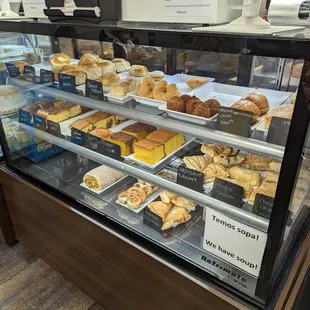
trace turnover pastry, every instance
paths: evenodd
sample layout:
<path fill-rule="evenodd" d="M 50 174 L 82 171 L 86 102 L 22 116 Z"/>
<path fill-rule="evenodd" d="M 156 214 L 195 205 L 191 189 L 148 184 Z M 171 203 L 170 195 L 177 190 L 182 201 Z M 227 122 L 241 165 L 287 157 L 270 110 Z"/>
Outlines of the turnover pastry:
<path fill-rule="evenodd" d="M 185 208 L 176 206 L 173 206 L 166 217 L 166 218 L 162 227 L 162 230 L 167 230 L 178 225 L 187 221 L 191 218 L 191 216 Z"/>
<path fill-rule="evenodd" d="M 160 193 L 160 197 L 162 201 L 162 202 L 167 203 L 172 203 L 172 200 L 177 197 L 178 197 L 178 196 L 174 194 L 167 191 L 163 191 Z"/>
<path fill-rule="evenodd" d="M 251 112 L 253 113 L 252 122 L 253 123 L 255 123 L 256 122 L 258 117 L 259 117 L 261 113 L 259 109 L 252 101 L 246 100 L 241 100 L 232 105 L 232 109 L 233 108 L 240 110 Z"/>
<path fill-rule="evenodd" d="M 258 93 L 250 93 L 248 94 L 241 99 L 246 100 L 248 100 L 252 102 L 258 107 L 260 111 L 260 115 L 262 115 L 266 114 L 269 110 L 269 103 L 267 98 L 265 95 Z"/>
<path fill-rule="evenodd" d="M 249 198 L 253 191 L 253 187 L 245 182 L 244 182 L 234 179 L 222 177 L 219 178 L 221 179 L 229 182 L 240 186 L 244 188 L 244 197 Z"/>
<path fill-rule="evenodd" d="M 268 196 L 274 198 L 275 196 L 277 185 L 276 183 L 267 183 L 267 182 L 265 183 L 257 189 L 254 190 L 251 195 L 249 199 L 249 202 L 254 203 L 257 194 L 262 194 L 266 196 Z"/>
<path fill-rule="evenodd" d="M 229 175 L 227 171 L 223 165 L 213 163 L 209 165 L 208 165 L 206 169 L 203 172 L 205 176 L 204 182 L 207 183 L 214 182 L 215 178 L 222 177 L 228 177 Z"/>
<path fill-rule="evenodd" d="M 275 172 L 269 172 L 266 178 L 265 177 L 265 182 L 272 183 L 278 183 L 279 177 L 279 173 Z"/>
<path fill-rule="evenodd" d="M 176 197 L 172 199 L 172 203 L 176 206 L 185 208 L 186 210 L 190 212 L 191 211 L 195 211 L 195 203 L 193 201 L 186 199 L 182 197 Z"/>
<path fill-rule="evenodd" d="M 164 203 L 161 201 L 154 201 L 148 205 L 149 210 L 156 214 L 163 219 L 164 222 L 166 218 L 166 217 L 170 210 L 173 206 L 172 203 Z"/>
<path fill-rule="evenodd" d="M 209 81 L 208 78 L 196 78 L 192 77 L 194 78 L 189 78 L 186 82 L 188 86 L 192 89 L 196 88 L 202 85 L 207 83 Z"/>
<path fill-rule="evenodd" d="M 265 171 L 269 171 L 270 170 L 270 166 L 269 165 L 272 161 L 272 159 L 262 156 L 254 154 L 250 154 L 246 156 L 245 161 L 241 164 L 247 168 L 257 170 Z"/>
<path fill-rule="evenodd" d="M 224 145 L 210 144 L 203 144 L 201 147 L 201 152 L 211 157 L 212 158 L 221 154 L 227 155 L 228 156 L 236 156 L 239 154 L 240 150 L 236 150 L 230 147 Z"/>
<path fill-rule="evenodd" d="M 262 182 L 262 177 L 259 173 L 251 171 L 251 170 L 241 168 L 237 166 L 230 168 L 228 171 L 231 178 L 244 182 L 245 182 L 250 185 L 256 187 L 260 186 Z"/>
<path fill-rule="evenodd" d="M 242 163 L 245 161 L 245 157 L 241 155 L 230 156 L 230 155 L 221 154 L 216 156 L 213 159 L 214 163 L 217 163 L 222 165 L 226 167 L 234 165 L 237 165 Z"/>
<path fill-rule="evenodd" d="M 195 170 L 201 172 L 205 170 L 208 165 L 212 163 L 212 158 L 207 155 L 203 156 L 188 156 L 183 158 L 184 162 L 187 167 L 187 168 Z"/>

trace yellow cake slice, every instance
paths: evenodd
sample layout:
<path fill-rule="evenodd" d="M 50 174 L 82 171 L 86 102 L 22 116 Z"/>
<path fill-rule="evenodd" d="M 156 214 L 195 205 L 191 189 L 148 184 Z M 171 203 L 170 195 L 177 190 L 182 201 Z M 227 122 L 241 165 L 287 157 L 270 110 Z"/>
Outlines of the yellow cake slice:
<path fill-rule="evenodd" d="M 116 122 L 117 125 L 122 123 L 128 120 L 127 118 L 116 115 L 115 114 Z"/>
<path fill-rule="evenodd" d="M 76 117 L 77 116 L 81 114 L 82 114 L 82 110 L 80 105 L 75 104 L 68 102 L 66 102 L 60 107 L 69 109 L 70 118 Z"/>
<path fill-rule="evenodd" d="M 116 125 L 116 121 L 115 116 L 104 112 L 99 111 L 85 118 L 84 119 L 90 122 L 94 125 L 95 128 L 103 128 L 108 129 Z"/>
<path fill-rule="evenodd" d="M 69 109 L 65 108 L 57 107 L 59 108 L 52 108 L 48 109 L 48 115 L 47 120 L 49 120 L 56 123 L 59 123 L 66 120 L 70 118 L 70 114 Z"/>
<path fill-rule="evenodd" d="M 164 145 L 158 142 L 153 141 L 145 139 L 134 144 L 134 156 L 136 159 L 151 165 L 155 164 L 165 157 Z"/>
<path fill-rule="evenodd" d="M 127 156 L 133 153 L 133 145 L 136 141 L 136 138 L 132 136 L 122 132 L 116 132 L 118 133 L 114 133 L 107 138 L 106 140 L 110 141 L 111 142 L 120 146 L 122 156 Z"/>
<path fill-rule="evenodd" d="M 70 128 L 74 128 L 76 129 L 84 132 L 87 133 L 91 132 L 93 128 L 93 124 L 83 119 L 81 119 L 74 122 L 69 125 Z"/>
<path fill-rule="evenodd" d="M 164 146 L 164 148 L 166 156 L 167 156 L 175 151 L 182 146 L 185 142 L 185 138 L 183 134 L 181 134 L 171 131 L 163 129 L 158 129 L 147 136 L 146 138 L 155 142 L 162 143 Z"/>
<path fill-rule="evenodd" d="M 127 126 L 121 130 L 124 132 L 128 134 L 133 135 L 137 140 L 138 141 L 145 139 L 147 135 L 156 130 L 156 127 L 146 124 L 140 122 Z"/>

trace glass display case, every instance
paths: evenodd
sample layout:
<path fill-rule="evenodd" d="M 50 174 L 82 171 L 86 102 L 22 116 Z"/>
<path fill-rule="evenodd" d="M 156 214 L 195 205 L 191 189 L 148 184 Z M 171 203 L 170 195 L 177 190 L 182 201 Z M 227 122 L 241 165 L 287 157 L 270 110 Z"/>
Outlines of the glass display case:
<path fill-rule="evenodd" d="M 308 198 L 310 174 L 308 131 L 309 123 L 309 42 L 305 39 L 200 33 L 189 29 L 157 30 L 120 28 L 115 25 L 91 26 L 72 25 L 58 26 L 47 23 L 21 22 L 0 22 L 0 30 L 15 34 L 21 31 L 44 38 L 44 42 L 52 42 L 50 51 L 44 50 L 44 56 L 20 66 L 11 61 L 5 61 L 8 77 L 0 98 L 0 109 L 15 106 L 17 113 L 1 119 L 1 142 L 8 167 L 21 175 L 26 175 L 56 191 L 72 204 L 91 214 L 104 224 L 107 217 L 115 223 L 115 231 L 121 226 L 123 235 L 138 244 L 146 244 L 153 254 L 169 260 L 177 268 L 195 276 L 200 283 L 210 279 L 223 288 L 260 306 L 267 303 L 274 292 L 280 275 L 287 262 L 295 255 L 294 245 L 309 215 L 309 202 Z"/>

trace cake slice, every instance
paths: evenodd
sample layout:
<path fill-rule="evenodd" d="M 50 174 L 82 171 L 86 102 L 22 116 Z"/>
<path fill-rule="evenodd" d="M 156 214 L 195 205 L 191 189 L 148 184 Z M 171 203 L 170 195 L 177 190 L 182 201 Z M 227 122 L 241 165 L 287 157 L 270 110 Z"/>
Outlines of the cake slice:
<path fill-rule="evenodd" d="M 116 121 L 115 116 L 104 112 L 99 111 L 85 118 L 84 119 L 93 124 L 95 128 L 104 128 L 108 129 L 116 125 Z"/>
<path fill-rule="evenodd" d="M 145 139 L 134 144 L 134 156 L 136 159 L 151 165 L 155 164 L 165 157 L 164 145 L 161 143 Z"/>
<path fill-rule="evenodd" d="M 133 153 L 133 145 L 136 141 L 136 139 L 134 136 L 121 132 L 117 132 L 110 135 L 110 136 L 107 140 L 115 144 L 120 146 L 121 150 L 121 155 L 123 156 L 127 156 Z"/>
<path fill-rule="evenodd" d="M 87 133 L 91 132 L 93 128 L 93 124 L 89 122 L 84 119 L 81 119 L 74 122 L 69 125 L 70 128 L 74 128 L 76 129 L 84 132 Z"/>
<path fill-rule="evenodd" d="M 69 109 L 70 118 L 76 117 L 77 116 L 81 114 L 82 114 L 82 110 L 80 105 L 75 104 L 68 102 L 64 102 L 66 103 L 63 103 L 61 107 L 65 109 Z"/>
<path fill-rule="evenodd" d="M 48 115 L 47 120 L 54 121 L 52 122 L 59 123 L 66 120 L 70 118 L 70 112 L 68 108 L 59 107 L 57 108 L 49 108 L 48 111 Z"/>
<path fill-rule="evenodd" d="M 94 130 L 90 133 L 90 134 L 99 138 L 104 139 L 108 138 L 113 132 L 107 129 L 103 128 L 99 128 Z"/>
<path fill-rule="evenodd" d="M 185 142 L 185 138 L 183 134 L 181 134 L 171 131 L 163 129 L 159 129 L 149 134 L 146 138 L 149 140 L 163 144 L 166 156 L 167 156 L 175 151 L 182 146 Z"/>
<path fill-rule="evenodd" d="M 138 141 L 145 139 L 147 135 L 155 131 L 156 129 L 156 127 L 146 124 L 139 122 L 138 121 L 137 123 L 130 125 L 122 129 L 122 132 L 124 132 L 128 134 L 133 135 L 137 140 Z"/>
<path fill-rule="evenodd" d="M 116 120 L 116 124 L 118 125 L 128 120 L 127 118 L 115 115 L 117 116 L 115 116 Z"/>

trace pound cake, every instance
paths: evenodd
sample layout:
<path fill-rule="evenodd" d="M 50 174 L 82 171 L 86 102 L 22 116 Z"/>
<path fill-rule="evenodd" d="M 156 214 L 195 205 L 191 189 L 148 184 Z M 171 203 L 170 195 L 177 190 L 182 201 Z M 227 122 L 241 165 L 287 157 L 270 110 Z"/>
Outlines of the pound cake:
<path fill-rule="evenodd" d="M 155 131 L 157 128 L 153 126 L 139 122 L 136 123 L 131 125 L 130 125 L 122 129 L 122 132 L 124 132 L 127 134 L 134 136 L 137 140 L 138 141 L 145 139 L 147 136 L 149 134 Z"/>
<path fill-rule="evenodd" d="M 116 125 L 116 121 L 115 116 L 104 112 L 99 111 L 83 119 L 93 124 L 95 128 L 104 128 L 108 129 Z"/>
<path fill-rule="evenodd" d="M 70 128 L 74 128 L 76 129 L 84 132 L 87 133 L 91 132 L 93 128 L 93 124 L 83 119 L 81 119 L 74 122 L 69 125 Z"/>
<path fill-rule="evenodd" d="M 115 144 L 120 146 L 122 156 L 127 156 L 133 153 L 133 145 L 136 141 L 136 139 L 134 136 L 126 134 L 127 133 L 121 132 L 116 132 L 109 136 L 109 138 L 107 138 L 107 140 Z"/>
<path fill-rule="evenodd" d="M 162 143 L 144 139 L 134 144 L 134 157 L 138 160 L 142 161 L 148 164 L 153 165 L 155 164 L 165 157 L 165 153 L 164 146 Z"/>

